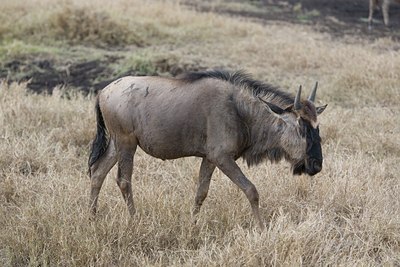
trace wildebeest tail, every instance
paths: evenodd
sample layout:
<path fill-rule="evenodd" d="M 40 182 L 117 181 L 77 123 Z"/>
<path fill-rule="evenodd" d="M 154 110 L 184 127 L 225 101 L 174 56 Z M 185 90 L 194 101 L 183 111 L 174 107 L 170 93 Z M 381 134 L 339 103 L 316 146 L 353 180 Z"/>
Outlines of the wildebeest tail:
<path fill-rule="evenodd" d="M 91 174 L 90 169 L 90 168 L 106 151 L 108 147 L 109 143 L 109 139 L 107 130 L 105 125 L 103 116 L 100 107 L 99 103 L 99 99 L 97 98 L 95 107 L 97 124 L 97 130 L 95 138 L 92 144 L 91 150 L 88 162 L 89 170 L 89 175 Z"/>

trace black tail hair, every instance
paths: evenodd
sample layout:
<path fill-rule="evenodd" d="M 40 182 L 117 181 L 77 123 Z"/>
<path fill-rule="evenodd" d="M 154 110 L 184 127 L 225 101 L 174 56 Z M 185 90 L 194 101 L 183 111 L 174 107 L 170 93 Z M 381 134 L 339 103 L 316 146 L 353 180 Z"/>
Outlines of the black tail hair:
<path fill-rule="evenodd" d="M 101 110 L 100 111 L 99 99 L 97 98 L 95 107 L 96 113 L 97 126 L 97 130 L 95 138 L 92 144 L 91 150 L 89 158 L 88 163 L 89 170 L 88 171 L 89 175 L 91 175 L 90 167 L 105 153 L 109 145 L 109 141 L 108 132 L 106 128 Z"/>

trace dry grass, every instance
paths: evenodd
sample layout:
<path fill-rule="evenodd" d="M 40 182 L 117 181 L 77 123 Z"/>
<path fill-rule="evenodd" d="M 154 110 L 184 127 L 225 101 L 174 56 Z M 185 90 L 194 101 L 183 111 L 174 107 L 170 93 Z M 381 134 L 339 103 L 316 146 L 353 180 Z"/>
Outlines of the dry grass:
<path fill-rule="evenodd" d="M 139 151 L 135 159 L 134 178 L 134 197 L 138 211 L 134 219 L 129 219 L 125 205 L 113 179 L 115 170 L 106 181 L 100 196 L 99 216 L 95 222 L 88 221 L 88 202 L 89 180 L 86 174 L 89 145 L 94 132 L 93 98 L 58 89 L 52 96 L 28 94 L 24 84 L 0 85 L 0 230 L 0 265 L 7 266 L 217 266 L 260 266 L 264 265 L 291 266 L 307 265 L 378 266 L 400 265 L 400 183 L 398 178 L 400 154 L 400 94 L 398 89 L 400 58 L 393 41 L 385 39 L 370 43 L 351 37 L 345 40 L 334 40 L 303 26 L 281 24 L 262 26 L 256 23 L 185 10 L 175 3 L 149 1 L 147 6 L 120 0 L 100 7 L 89 1 L 84 2 L 95 12 L 108 11 L 111 18 L 121 10 L 121 18 L 128 20 L 127 15 L 139 14 L 142 25 L 152 25 L 166 35 L 166 46 L 159 43 L 145 51 L 170 54 L 177 60 L 188 60 L 205 65 L 247 69 L 261 79 L 267 79 L 293 91 L 295 85 L 302 83 L 308 86 L 318 79 L 321 85 L 318 99 L 330 104 L 320 119 L 325 160 L 323 171 L 315 177 L 292 177 L 286 163 L 274 165 L 266 163 L 252 169 L 242 168 L 258 188 L 261 196 L 262 216 L 269 227 L 262 233 L 257 232 L 247 201 L 241 192 L 219 171 L 214 174 L 209 196 L 203 206 L 197 227 L 192 225 L 190 213 L 195 193 L 195 182 L 200 160 L 192 158 L 164 162 L 150 157 Z M 50 4 L 47 0 L 33 1 L 28 8 Z M 6 6 L 21 11 L 12 0 Z M 69 1 L 77 8 L 83 8 L 77 1 Z"/>

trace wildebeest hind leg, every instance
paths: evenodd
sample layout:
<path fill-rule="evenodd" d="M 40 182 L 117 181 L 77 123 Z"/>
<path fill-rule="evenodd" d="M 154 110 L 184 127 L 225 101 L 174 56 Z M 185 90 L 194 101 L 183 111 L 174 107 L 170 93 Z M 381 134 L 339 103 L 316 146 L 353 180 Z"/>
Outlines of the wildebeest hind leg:
<path fill-rule="evenodd" d="M 90 200 L 90 209 L 92 216 L 96 214 L 97 206 L 98 196 L 105 178 L 108 173 L 117 161 L 117 157 L 115 149 L 114 142 L 111 140 L 106 151 L 90 168 L 91 187 Z"/>
<path fill-rule="evenodd" d="M 197 191 L 195 199 L 195 203 L 193 211 L 193 216 L 197 215 L 200 210 L 201 206 L 203 202 L 207 196 L 211 179 L 211 177 L 214 171 L 216 166 L 205 158 L 203 158 L 200 169 L 199 176 Z"/>
<path fill-rule="evenodd" d="M 131 180 L 133 168 L 133 157 L 137 146 L 137 142 L 127 142 L 125 143 L 118 143 L 118 172 L 116 181 L 121 191 L 128 208 L 128 211 L 132 217 L 135 213 L 135 209 L 133 199 L 132 187 Z"/>
<path fill-rule="evenodd" d="M 215 160 L 217 167 L 237 185 L 245 194 L 250 203 L 254 217 L 259 224 L 261 230 L 263 230 L 264 226 L 261 220 L 259 209 L 259 195 L 256 188 L 252 182 L 247 179 L 239 167 L 234 160 L 234 159 L 227 156 L 222 156 Z"/>

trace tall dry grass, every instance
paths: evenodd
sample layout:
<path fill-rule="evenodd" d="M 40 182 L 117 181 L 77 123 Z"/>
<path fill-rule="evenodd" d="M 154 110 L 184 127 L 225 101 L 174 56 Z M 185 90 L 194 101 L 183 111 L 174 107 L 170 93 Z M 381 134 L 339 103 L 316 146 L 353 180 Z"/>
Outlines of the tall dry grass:
<path fill-rule="evenodd" d="M 261 79 L 279 84 L 293 92 L 299 83 L 309 87 L 317 78 L 320 82 L 319 101 L 330 104 L 321 117 L 321 133 L 323 140 L 324 170 L 315 177 L 293 177 L 286 162 L 275 165 L 266 163 L 249 170 L 240 162 L 244 171 L 259 189 L 263 218 L 268 227 L 262 234 L 257 231 L 247 201 L 240 190 L 218 171 L 214 174 L 209 195 L 202 208 L 197 226 L 192 225 L 190 213 L 194 199 L 199 160 L 192 158 L 164 162 L 150 157 L 139 151 L 135 159 L 133 183 L 137 215 L 130 220 L 119 191 L 113 180 L 116 174 L 114 169 L 106 181 L 100 196 L 98 218 L 93 222 L 88 221 L 88 202 L 89 180 L 86 174 L 89 145 L 95 129 L 93 98 L 59 88 L 53 95 L 36 95 L 27 91 L 25 85 L 0 84 L 0 219 L 0 265 L 9 266 L 267 266 L 331 265 L 352 266 L 400 265 L 400 204 L 399 193 L 400 126 L 399 53 L 393 40 L 385 39 L 369 42 L 353 37 L 333 39 L 328 35 L 314 32 L 311 28 L 286 24 L 261 24 L 210 14 L 199 14 L 167 1 L 148 1 L 146 5 L 139 5 L 139 1 L 119 1 L 111 2 L 69 1 L 75 8 L 91 7 L 92 12 L 108 11 L 110 15 L 121 14 L 118 19 L 140 14 L 136 19 L 155 26 L 168 36 L 174 36 L 176 42 L 166 37 L 166 45 L 157 42 L 146 49 L 146 53 L 167 53 L 182 61 L 196 62 L 200 65 L 247 69 Z M 37 17 L 37 8 L 51 3 L 47 0 L 30 1 L 28 6 Z M 14 0 L 5 5 L 21 11 Z"/>

